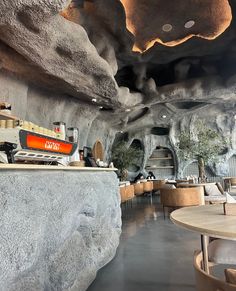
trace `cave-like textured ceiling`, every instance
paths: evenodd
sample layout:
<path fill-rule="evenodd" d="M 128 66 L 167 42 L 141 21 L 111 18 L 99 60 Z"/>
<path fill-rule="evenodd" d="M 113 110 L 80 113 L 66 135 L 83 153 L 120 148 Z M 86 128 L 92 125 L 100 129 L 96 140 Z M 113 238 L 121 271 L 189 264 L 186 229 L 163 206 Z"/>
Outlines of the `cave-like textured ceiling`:
<path fill-rule="evenodd" d="M 171 119 L 213 104 L 229 108 L 230 103 L 234 108 L 236 83 L 236 39 L 234 13 L 236 9 L 236 0 L 91 0 L 87 1 L 79 0 L 9 0 L 0 2 L 0 55 L 2 68 L 18 75 L 29 81 L 44 87 L 56 90 L 98 107 L 101 112 L 101 118 L 110 119 L 112 125 L 122 128 L 130 129 L 150 126 L 154 124 L 168 124 Z M 96 104 L 92 103 L 96 98 Z"/>

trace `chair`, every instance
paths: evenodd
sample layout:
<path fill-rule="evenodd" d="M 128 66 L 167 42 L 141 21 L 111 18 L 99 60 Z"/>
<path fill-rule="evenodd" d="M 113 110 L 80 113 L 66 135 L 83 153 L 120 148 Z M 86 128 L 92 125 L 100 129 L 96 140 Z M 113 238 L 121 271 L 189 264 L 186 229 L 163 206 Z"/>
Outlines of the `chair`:
<path fill-rule="evenodd" d="M 203 271 L 201 267 L 202 263 L 202 253 L 200 252 L 196 252 L 194 258 L 194 266 L 196 282 L 196 290 L 199 291 L 236 291 L 236 285 L 232 284 L 230 284 L 218 278 L 208 274 L 204 271 Z"/>
<path fill-rule="evenodd" d="M 141 184 L 143 184 L 143 192 L 146 193 L 152 193 L 153 189 L 153 182 L 152 181 L 148 181 Z"/>
<path fill-rule="evenodd" d="M 207 183 L 204 188 L 205 188 L 205 203 L 208 204 L 215 204 L 222 203 L 226 202 L 226 196 L 222 187 L 220 183 L 217 183 L 213 184 L 209 183 L 209 186 Z"/>
<path fill-rule="evenodd" d="M 229 178 L 229 192 L 232 193 L 232 192 L 235 193 L 236 191 L 236 177 L 233 177 Z"/>
<path fill-rule="evenodd" d="M 166 182 L 165 180 L 157 180 L 153 181 L 153 191 L 155 192 L 160 190 L 161 188 Z"/>
<path fill-rule="evenodd" d="M 134 198 L 135 194 L 134 196 L 134 186 L 132 185 L 126 185 L 128 186 L 123 185 L 121 186 L 120 187 L 120 193 L 121 199 L 121 203 L 124 203 Z"/>
<path fill-rule="evenodd" d="M 208 247 L 208 251 L 209 261 L 216 264 L 232 265 L 236 265 L 236 241 L 223 239 L 215 239 L 209 243 Z"/>
<path fill-rule="evenodd" d="M 123 203 L 127 201 L 126 198 L 125 184 L 124 186 L 120 186 L 120 193 L 121 199 L 121 203 Z"/>
<path fill-rule="evenodd" d="M 182 207 L 193 206 L 204 205 L 204 191 L 203 187 L 196 187 L 194 188 L 186 188 L 166 189 L 161 189 L 160 192 L 161 202 L 163 206 L 163 213 L 165 219 L 165 208 L 178 208 Z"/>
<path fill-rule="evenodd" d="M 129 200 L 133 199 L 135 197 L 134 190 L 134 186 L 133 185 L 129 185 L 125 187 L 126 189 L 126 199 Z"/>
<path fill-rule="evenodd" d="M 135 183 L 134 185 L 133 183 L 134 189 L 134 194 L 137 196 L 143 195 L 144 191 L 143 187 L 143 183 Z"/>

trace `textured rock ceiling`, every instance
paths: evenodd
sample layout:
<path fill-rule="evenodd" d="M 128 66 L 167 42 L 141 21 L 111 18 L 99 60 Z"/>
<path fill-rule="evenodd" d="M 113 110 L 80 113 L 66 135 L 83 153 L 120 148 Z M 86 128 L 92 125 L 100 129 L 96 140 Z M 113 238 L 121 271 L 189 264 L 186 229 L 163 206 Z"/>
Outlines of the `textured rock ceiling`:
<path fill-rule="evenodd" d="M 188 0 L 190 1 L 178 0 L 173 1 L 171 0 L 153 0 L 149 1 L 141 0 L 121 0 L 126 12 L 126 25 L 128 29 L 135 37 L 135 44 L 133 49 L 136 51 L 143 52 L 152 47 L 156 42 L 168 46 L 175 46 L 180 44 L 195 36 L 196 36 L 210 40 L 214 39 L 224 32 L 230 25 L 232 18 L 231 8 L 229 4 L 228 0 Z"/>
<path fill-rule="evenodd" d="M 236 39 L 234 15 L 236 0 L 152 0 L 148 1 L 140 0 L 73 0 L 9 0 L 0 2 L 0 55 L 2 68 L 18 75 L 25 79 L 38 85 L 56 90 L 97 106 L 101 113 L 101 118 L 108 119 L 119 129 L 132 129 L 157 125 L 168 124 L 174 117 L 196 111 L 213 104 L 224 108 L 226 103 L 234 106 L 236 85 Z"/>

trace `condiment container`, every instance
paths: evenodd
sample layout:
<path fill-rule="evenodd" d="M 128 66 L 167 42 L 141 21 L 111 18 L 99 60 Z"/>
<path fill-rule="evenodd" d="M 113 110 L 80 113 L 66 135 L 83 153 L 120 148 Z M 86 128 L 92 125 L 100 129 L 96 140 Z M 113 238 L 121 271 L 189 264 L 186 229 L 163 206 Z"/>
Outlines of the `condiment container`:
<path fill-rule="evenodd" d="M 64 141 L 66 137 L 66 133 L 65 130 L 66 124 L 63 122 L 54 122 L 53 125 L 53 129 L 54 131 L 57 135 L 57 137 L 63 139 Z"/>
<path fill-rule="evenodd" d="M 71 127 L 67 129 L 67 136 L 69 141 L 74 143 L 78 143 L 79 133 L 79 131 L 77 127 Z"/>

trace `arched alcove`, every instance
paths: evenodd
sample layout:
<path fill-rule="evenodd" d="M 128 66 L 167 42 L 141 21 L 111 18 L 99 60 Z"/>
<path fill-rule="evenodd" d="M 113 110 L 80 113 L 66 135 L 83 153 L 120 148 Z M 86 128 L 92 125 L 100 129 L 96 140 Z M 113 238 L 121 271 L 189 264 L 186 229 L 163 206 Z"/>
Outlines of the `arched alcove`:
<path fill-rule="evenodd" d="M 175 174 L 175 165 L 173 156 L 172 152 L 169 148 L 157 146 L 147 161 L 145 168 L 147 172 L 152 171 L 156 177 L 156 178 L 161 179 L 167 178 L 170 179 L 174 178 Z"/>

